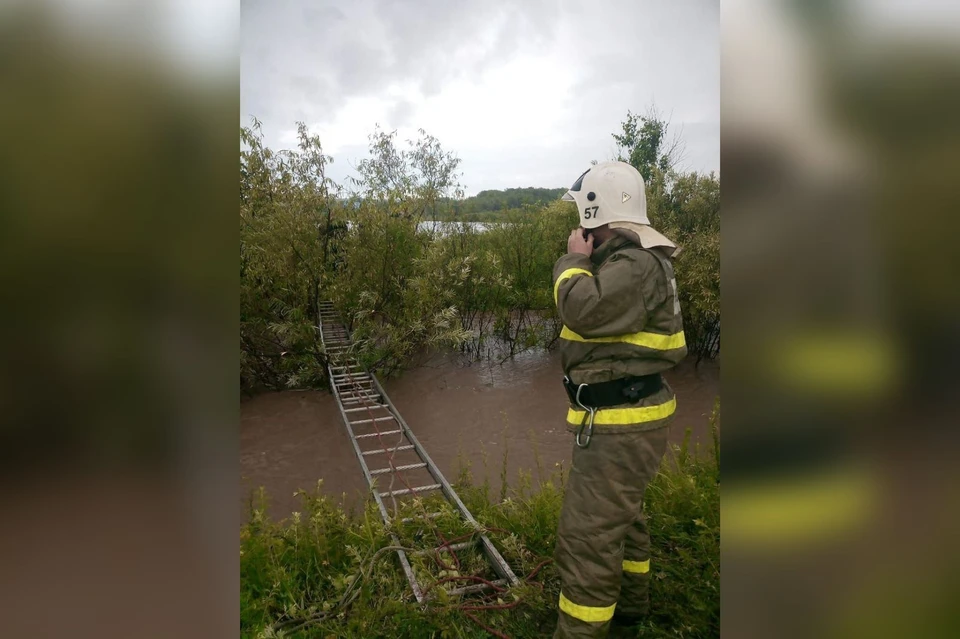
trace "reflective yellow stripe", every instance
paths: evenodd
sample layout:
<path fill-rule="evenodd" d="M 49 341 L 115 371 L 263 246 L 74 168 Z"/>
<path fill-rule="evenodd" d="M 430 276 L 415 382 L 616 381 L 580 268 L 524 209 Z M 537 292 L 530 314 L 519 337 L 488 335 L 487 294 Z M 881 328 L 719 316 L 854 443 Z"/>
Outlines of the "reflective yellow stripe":
<path fill-rule="evenodd" d="M 560 610 L 577 619 L 588 622 L 602 622 L 610 620 L 613 616 L 617 603 L 604 607 L 584 606 L 573 603 L 560 592 L 559 605 Z"/>
<path fill-rule="evenodd" d="M 637 561 L 623 560 L 623 571 L 633 573 L 644 574 L 649 572 L 650 568 L 650 559 L 643 561 Z"/>
<path fill-rule="evenodd" d="M 721 508 L 724 542 L 737 547 L 797 548 L 866 529 L 878 512 L 881 485 L 876 472 L 871 468 L 852 465 L 850 467 L 772 480 L 758 480 L 724 488 Z"/>
<path fill-rule="evenodd" d="M 574 341 L 592 343 L 626 343 L 658 350 L 667 350 L 680 348 L 685 346 L 685 337 L 683 332 L 669 335 L 646 332 L 642 332 L 620 336 L 593 338 L 585 338 L 581 336 L 564 326 L 559 338 Z"/>
<path fill-rule="evenodd" d="M 627 425 L 654 421 L 668 417 L 676 411 L 676 400 L 673 398 L 667 402 L 659 405 L 632 408 L 610 409 L 600 409 L 595 415 L 594 425 Z M 586 411 L 572 409 L 568 409 L 567 422 L 576 425 L 582 423 Z"/>
<path fill-rule="evenodd" d="M 786 335 L 769 342 L 769 369 L 784 386 L 799 391 L 848 397 L 855 394 L 859 398 L 874 396 L 888 389 L 896 380 L 898 372 L 904 367 L 891 339 L 885 335 L 866 332 L 860 336 L 849 329 L 840 332 L 835 331 L 806 334 Z"/>
<path fill-rule="evenodd" d="M 588 270 L 580 268 L 571 268 L 562 272 L 555 282 L 554 291 L 555 303 L 558 303 L 558 293 L 560 284 L 571 277 L 578 274 L 584 274 L 593 277 L 593 273 Z"/>

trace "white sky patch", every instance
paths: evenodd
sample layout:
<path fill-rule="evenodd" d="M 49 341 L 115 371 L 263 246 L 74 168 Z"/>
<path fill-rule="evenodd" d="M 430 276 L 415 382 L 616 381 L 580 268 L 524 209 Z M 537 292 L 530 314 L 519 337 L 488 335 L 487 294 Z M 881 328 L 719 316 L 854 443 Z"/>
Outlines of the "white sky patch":
<path fill-rule="evenodd" d="M 461 79 L 447 86 L 437 95 L 426 97 L 409 87 L 392 86 L 384 91 L 384 97 L 351 98 L 338 112 L 333 122 L 326 124 L 314 124 L 309 127 L 311 133 L 319 135 L 326 153 L 336 156 L 364 144 L 372 130 L 372 123 L 379 124 L 384 131 L 396 130 L 399 144 L 417 138 L 420 126 L 440 140 L 449 151 L 464 148 L 487 151 L 506 150 L 519 146 L 555 147 L 563 144 L 561 121 L 566 113 L 554 105 L 571 89 L 571 80 L 551 57 L 515 59 L 500 67 L 486 71 L 480 78 Z M 391 121 L 390 117 L 396 101 L 405 101 L 413 107 L 409 125 Z M 288 128 L 280 137 L 281 144 L 288 148 L 296 145 L 296 131 Z M 355 164 L 363 154 L 342 158 Z"/>
<path fill-rule="evenodd" d="M 435 98 L 424 101 L 416 114 L 419 121 L 429 125 L 432 132 L 443 140 L 449 140 L 454 146 L 463 145 L 481 149 L 496 148 L 521 144 L 538 144 L 551 138 L 557 129 L 562 113 L 556 106 L 569 88 L 570 83 L 548 58 L 518 58 L 501 67 L 488 71 L 480 79 L 455 83 Z"/>
<path fill-rule="evenodd" d="M 368 136 L 373 132 L 373 124 L 384 123 L 391 104 L 389 100 L 381 97 L 365 96 L 350 99 L 337 113 L 334 120 L 328 124 L 314 124 L 309 126 L 310 134 L 319 135 L 325 154 L 337 155 L 350 145 L 365 144 Z M 279 138 L 286 149 L 296 145 L 297 135 L 296 129 L 287 129 Z"/>

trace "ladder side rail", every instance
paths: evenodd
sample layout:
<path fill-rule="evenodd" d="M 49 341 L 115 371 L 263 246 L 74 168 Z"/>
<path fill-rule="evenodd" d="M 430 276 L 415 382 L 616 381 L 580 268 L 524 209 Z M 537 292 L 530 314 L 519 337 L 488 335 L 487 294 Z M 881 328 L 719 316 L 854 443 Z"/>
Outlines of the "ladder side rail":
<path fill-rule="evenodd" d="M 334 395 L 341 414 L 341 420 L 347 430 L 356 457 L 359 462 L 364 475 L 376 503 L 382 519 L 385 525 L 390 526 L 390 518 L 379 492 L 376 488 L 375 482 L 366 463 L 348 419 L 338 393 L 335 390 Z M 422 603 L 424 596 L 404 550 L 396 550 L 402 567 L 418 603 Z M 401 543 L 396 533 L 390 532 L 394 546 L 400 547 Z"/>
<path fill-rule="evenodd" d="M 445 496 L 458 510 L 463 518 L 467 522 L 475 529 L 479 531 L 481 527 L 427 453 L 403 418 L 399 413 L 380 384 L 376 376 L 371 374 L 374 384 L 403 430 L 408 441 L 412 444 L 417 455 L 427 464 L 426 468 L 436 483 L 440 484 L 441 489 Z M 508 564 L 486 535 L 481 533 L 480 538 L 482 547 L 494 570 L 512 586 L 520 582 Z"/>
<path fill-rule="evenodd" d="M 480 526 L 413 433 L 388 396 L 375 375 L 368 373 L 373 385 L 380 394 L 388 412 L 393 415 L 416 454 L 425 464 L 427 470 L 440 487 L 446 499 L 456 507 L 465 521 L 479 531 Z M 389 525 L 390 519 L 357 442 L 335 384 L 332 384 L 342 420 L 348 431 L 354 451 L 373 494 L 384 522 Z M 479 537 L 483 551 L 492 567 L 505 582 L 511 585 L 520 583 L 515 574 L 486 535 L 481 533 Z M 397 553 L 418 603 L 423 603 L 424 597 L 404 551 L 399 549 Z M 322 318 L 317 318 L 321 334 L 321 342 L 326 346 L 323 331 Z M 390 533 L 396 546 L 400 545 L 395 533 Z M 331 363 L 327 369 L 332 381 L 333 367 Z M 347 340 L 351 339 L 347 331 Z M 340 326 L 346 329 L 341 322 Z"/>
<path fill-rule="evenodd" d="M 342 422 L 347 430 L 355 455 L 360 464 L 362 471 L 374 498 L 384 524 L 389 527 L 390 523 L 390 517 L 376 487 L 375 482 L 365 461 L 346 413 L 335 384 L 331 384 Z M 412 567 L 404 550 L 396 550 L 403 571 L 419 604 L 425 600 L 422 590 L 414 574 Z M 391 531 L 390 534 L 393 545 L 399 548 L 402 544 L 396 533 Z M 318 325 L 320 329 L 321 343 L 325 347 L 322 319 L 318 317 Z M 328 364 L 327 371 L 331 381 L 333 376 L 332 364 Z"/>

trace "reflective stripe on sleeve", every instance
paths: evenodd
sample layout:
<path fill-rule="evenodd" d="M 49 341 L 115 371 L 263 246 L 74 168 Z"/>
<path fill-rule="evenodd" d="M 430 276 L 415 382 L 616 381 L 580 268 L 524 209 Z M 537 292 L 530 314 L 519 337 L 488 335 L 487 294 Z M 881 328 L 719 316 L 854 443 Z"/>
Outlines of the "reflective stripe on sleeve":
<path fill-rule="evenodd" d="M 685 337 L 683 331 L 670 335 L 646 332 L 641 332 L 619 336 L 592 338 L 585 338 L 581 336 L 564 326 L 559 337 L 564 340 L 591 343 L 625 343 L 657 350 L 670 350 L 685 347 Z"/>
<path fill-rule="evenodd" d="M 623 560 L 623 572 L 642 574 L 648 573 L 650 569 L 650 559 L 643 561 L 639 561 Z"/>
<path fill-rule="evenodd" d="M 587 622 L 604 622 L 609 620 L 613 617 L 616 603 L 609 606 L 601 607 L 579 605 L 572 602 L 564 596 L 562 591 L 559 598 L 559 606 L 560 610 L 574 618 Z"/>
<path fill-rule="evenodd" d="M 601 409 L 597 411 L 594 421 L 594 425 L 628 425 L 656 421 L 668 417 L 676 411 L 676 399 L 672 398 L 666 403 L 657 405 L 631 408 L 609 409 Z M 567 416 L 567 423 L 575 425 L 582 424 L 586 411 L 569 408 Z"/>
<path fill-rule="evenodd" d="M 592 272 L 588 270 L 580 268 L 570 268 L 563 271 L 557 279 L 554 286 L 554 291 L 555 303 L 558 303 L 558 295 L 559 287 L 563 281 L 575 275 L 584 274 L 590 277 L 594 276 Z"/>

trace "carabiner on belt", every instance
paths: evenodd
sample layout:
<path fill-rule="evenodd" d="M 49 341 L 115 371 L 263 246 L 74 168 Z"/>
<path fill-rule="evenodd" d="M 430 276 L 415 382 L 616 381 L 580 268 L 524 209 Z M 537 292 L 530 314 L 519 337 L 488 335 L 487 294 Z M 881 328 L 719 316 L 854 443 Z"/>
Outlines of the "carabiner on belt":
<path fill-rule="evenodd" d="M 595 416 L 598 408 L 585 406 L 580 400 L 580 396 L 582 391 L 588 384 L 580 384 L 577 390 L 575 401 L 582 408 L 587 411 L 580 425 L 576 431 L 576 445 L 582 449 L 586 449 L 589 445 L 592 436 Z M 586 434 L 584 439 L 581 443 L 581 435 L 586 424 Z"/>

